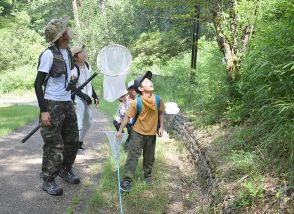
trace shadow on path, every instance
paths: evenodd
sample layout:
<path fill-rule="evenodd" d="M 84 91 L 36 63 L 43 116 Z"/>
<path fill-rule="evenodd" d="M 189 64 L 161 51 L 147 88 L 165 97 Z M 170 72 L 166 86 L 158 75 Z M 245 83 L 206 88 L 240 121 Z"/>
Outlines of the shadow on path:
<path fill-rule="evenodd" d="M 103 143 L 105 138 L 102 132 L 111 122 L 107 116 L 95 109 L 93 112 L 93 124 L 85 140 L 85 149 L 78 152 L 77 158 L 73 167 L 77 175 L 81 177 L 82 184 L 76 185 L 72 185 L 68 184 L 58 177 L 56 181 L 64 190 L 63 196 L 50 196 L 41 189 L 42 181 L 39 177 L 41 171 L 42 153 L 43 142 L 39 131 L 36 133 L 24 144 L 19 141 L 31 130 L 36 126 L 37 120 L 32 124 L 25 126 L 6 136 L 0 138 L 0 214 L 20 214 L 24 213 L 37 214 L 66 213 L 67 208 L 73 207 L 72 201 L 73 197 L 79 196 L 82 204 L 84 199 L 80 192 L 85 192 L 89 186 L 98 182 L 100 177 L 100 170 L 106 158 L 106 154 L 101 154 L 100 148 Z M 84 213 L 85 206 L 79 205 L 78 210 L 74 213 Z M 92 169 L 94 165 L 97 171 Z"/>

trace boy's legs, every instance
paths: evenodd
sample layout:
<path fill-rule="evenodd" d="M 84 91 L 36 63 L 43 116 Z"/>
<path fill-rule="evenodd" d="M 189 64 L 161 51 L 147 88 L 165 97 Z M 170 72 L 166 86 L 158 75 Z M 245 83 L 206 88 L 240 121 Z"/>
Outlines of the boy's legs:
<path fill-rule="evenodd" d="M 151 176 L 151 174 L 153 166 L 155 159 L 155 154 L 156 140 L 156 136 L 144 136 L 143 151 L 143 162 L 144 178 L 152 177 Z"/>
<path fill-rule="evenodd" d="M 143 136 L 138 133 L 134 131 L 133 130 L 130 140 L 129 145 L 128 154 L 125 166 L 124 172 L 124 176 L 123 180 L 131 182 L 135 172 L 138 160 L 142 152 L 143 146 Z"/>
<path fill-rule="evenodd" d="M 80 98 L 76 96 L 75 100 L 76 106 L 76 112 L 77 120 L 78 124 L 79 136 L 81 136 L 81 132 L 83 128 L 83 119 L 85 112 L 85 103 Z M 81 142 L 82 141 L 81 137 L 79 137 L 79 141 Z"/>
<path fill-rule="evenodd" d="M 89 129 L 90 129 L 92 121 L 92 110 L 86 103 L 84 107 L 85 108 L 84 113 L 82 129 L 80 131 L 79 141 L 82 142 L 83 142 L 85 136 Z"/>
<path fill-rule="evenodd" d="M 124 150 L 127 151 L 130 139 L 132 130 L 132 128 L 131 124 L 127 124 L 126 126 L 128 134 L 128 137 L 126 141 L 125 142 L 124 146 Z"/>

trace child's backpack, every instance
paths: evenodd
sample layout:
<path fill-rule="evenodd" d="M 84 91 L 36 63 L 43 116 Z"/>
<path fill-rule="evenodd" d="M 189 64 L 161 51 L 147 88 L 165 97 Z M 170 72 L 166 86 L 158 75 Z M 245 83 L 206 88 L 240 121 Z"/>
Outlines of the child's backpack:
<path fill-rule="evenodd" d="M 75 66 L 77 70 L 77 76 L 78 74 L 77 79 L 78 79 L 80 75 L 80 70 L 78 65 L 76 63 Z M 88 70 L 89 68 L 89 66 L 88 62 L 84 61 L 86 62 L 84 62 L 87 68 Z"/>
<path fill-rule="evenodd" d="M 136 122 L 140 113 L 142 112 L 142 99 L 140 95 L 139 94 L 136 98 L 137 103 L 136 108 L 137 106 L 137 112 L 136 116 L 133 119 L 132 125 L 134 125 Z M 156 95 L 155 94 L 156 102 L 156 106 L 158 114 L 158 119 L 157 130 L 159 129 L 160 125 L 159 121 L 159 117 L 160 101 L 160 96 Z"/>
<path fill-rule="evenodd" d="M 77 81 L 80 75 L 80 70 L 78 65 L 76 64 L 75 63 L 75 67 L 77 70 Z M 84 62 L 87 68 L 88 69 L 89 69 L 89 65 L 88 62 L 84 61 L 86 62 Z M 74 103 L 75 100 L 75 95 L 72 95 L 71 98 Z"/>

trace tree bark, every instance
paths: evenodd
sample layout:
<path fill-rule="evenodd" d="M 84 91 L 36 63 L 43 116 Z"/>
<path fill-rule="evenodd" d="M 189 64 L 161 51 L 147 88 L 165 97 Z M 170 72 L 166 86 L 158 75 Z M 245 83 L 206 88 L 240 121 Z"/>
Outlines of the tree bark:
<path fill-rule="evenodd" d="M 226 62 L 226 67 L 228 75 L 228 79 L 230 80 L 234 80 L 236 75 L 235 75 L 237 59 L 236 54 L 233 47 L 232 48 L 228 38 L 225 37 L 222 27 L 222 17 L 221 13 L 213 12 L 213 23 L 215 30 L 218 45 L 225 58 Z"/>
<path fill-rule="evenodd" d="M 99 0 L 99 8 L 102 14 L 103 12 L 104 14 L 105 8 L 106 0 Z"/>
<path fill-rule="evenodd" d="M 73 0 L 72 2 L 73 12 L 74 18 L 77 28 L 78 32 L 77 33 L 78 41 L 81 42 L 82 42 L 81 31 L 81 27 L 79 19 L 78 10 L 77 0 Z"/>
<path fill-rule="evenodd" d="M 243 32 L 242 47 L 241 51 L 242 53 L 246 52 L 248 45 L 249 42 L 252 36 L 254 27 L 256 23 L 257 16 L 260 4 L 260 0 L 256 0 L 255 5 L 255 9 L 253 14 L 251 23 L 244 28 Z"/>
<path fill-rule="evenodd" d="M 231 2 L 230 17 L 230 25 L 232 37 L 232 51 L 236 54 L 238 50 L 238 43 L 237 26 L 238 26 L 237 15 L 235 8 L 236 8 L 237 4 L 236 0 L 232 0 Z"/>

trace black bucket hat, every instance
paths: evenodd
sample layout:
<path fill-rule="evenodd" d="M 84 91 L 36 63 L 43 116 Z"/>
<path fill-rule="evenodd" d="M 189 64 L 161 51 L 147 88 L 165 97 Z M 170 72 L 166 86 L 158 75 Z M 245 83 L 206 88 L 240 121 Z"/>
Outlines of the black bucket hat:
<path fill-rule="evenodd" d="M 150 81 L 152 78 L 152 73 L 151 71 L 147 71 L 144 75 L 137 78 L 134 82 L 134 88 L 136 91 L 136 92 L 140 94 L 141 93 L 138 88 L 139 88 L 140 85 L 142 81 L 146 78 L 148 78 Z"/>

